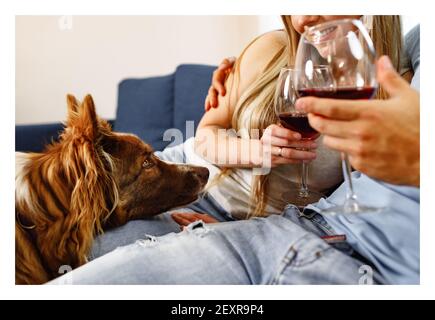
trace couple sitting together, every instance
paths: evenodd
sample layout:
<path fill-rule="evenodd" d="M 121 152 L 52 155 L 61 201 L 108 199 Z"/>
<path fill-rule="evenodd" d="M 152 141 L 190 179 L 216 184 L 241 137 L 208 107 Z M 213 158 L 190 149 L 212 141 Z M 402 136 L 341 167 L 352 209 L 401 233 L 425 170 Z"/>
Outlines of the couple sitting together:
<path fill-rule="evenodd" d="M 402 41 L 400 16 L 282 16 L 285 29 L 264 34 L 252 41 L 235 61 L 226 58 L 215 72 L 206 102 L 206 111 L 193 138 L 180 145 L 155 153 L 163 160 L 206 166 L 210 171 L 210 181 L 203 198 L 185 208 L 162 214 L 152 219 L 132 221 L 122 227 L 110 231 L 96 239 L 89 263 L 50 283 L 57 284 L 152 284 L 419 284 L 419 93 L 414 88 L 419 88 L 419 27 L 414 28 Z M 294 58 L 300 37 L 307 27 L 342 18 L 362 19 L 369 31 L 378 55 L 377 78 L 381 88 L 374 100 L 336 100 L 308 97 L 297 100 L 296 107 L 308 113 L 311 126 L 323 135 L 315 141 L 302 140 L 300 134 L 277 125 L 277 118 L 273 109 L 273 99 L 279 73 Z M 353 188 L 363 204 L 384 208 L 381 212 L 349 215 L 321 215 L 323 210 L 343 203 L 347 193 L 343 178 L 340 153 L 336 151 L 347 152 L 353 169 Z M 300 163 L 310 162 L 309 188 L 330 196 L 302 208 L 282 195 L 298 188 L 300 177 Z M 271 169 L 268 174 L 256 175 L 253 171 L 264 161 L 262 149 L 266 144 L 271 145 Z M 248 133 L 258 129 L 261 135 L 254 137 Z"/>

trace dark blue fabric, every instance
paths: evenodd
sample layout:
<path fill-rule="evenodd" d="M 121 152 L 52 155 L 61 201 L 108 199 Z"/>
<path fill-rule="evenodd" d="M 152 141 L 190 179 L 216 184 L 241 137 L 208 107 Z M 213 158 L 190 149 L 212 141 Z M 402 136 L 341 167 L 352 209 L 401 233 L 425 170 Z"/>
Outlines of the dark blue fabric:
<path fill-rule="evenodd" d="M 173 104 L 174 94 L 174 74 L 166 76 L 141 79 L 126 79 L 119 84 L 118 105 L 116 120 L 114 128 L 116 131 L 133 133 L 137 135 L 142 139 L 153 146 L 157 150 L 162 150 L 168 143 L 163 140 L 163 134 L 166 129 L 172 127 Z"/>
<path fill-rule="evenodd" d="M 163 141 L 163 134 L 168 129 L 175 128 L 180 129 L 186 139 L 185 125 L 186 121 L 191 120 L 195 122 L 195 129 L 204 111 L 204 101 L 210 84 L 212 73 L 216 66 L 191 65 L 180 65 L 175 73 L 165 76 L 137 79 L 125 79 L 119 85 L 117 114 L 114 126 L 114 131 L 133 133 L 137 135 L 146 142 L 152 145 L 155 150 L 162 150 L 170 141 Z M 62 128 L 61 124 L 51 124 L 47 125 L 16 126 L 16 151 L 41 151 L 44 145 L 57 137 L 59 132 Z"/>
<path fill-rule="evenodd" d="M 420 63 L 420 25 L 417 25 L 406 34 L 405 39 L 405 49 L 408 56 L 411 60 L 412 67 L 415 72 L 419 67 Z"/>
<path fill-rule="evenodd" d="M 186 135 L 186 121 L 194 121 L 195 130 L 204 112 L 204 103 L 211 81 L 212 74 L 216 67 L 215 66 L 197 65 L 180 65 L 177 69 L 175 75 L 175 89 L 174 112 L 173 116 L 174 122 L 174 127 L 182 131 L 184 136 Z"/>
<path fill-rule="evenodd" d="M 27 125 L 15 125 L 15 150 L 25 152 L 41 152 L 45 147 L 45 146 L 53 141 L 57 141 L 61 132 L 62 132 L 64 127 L 62 123 L 51 123 L 47 124 Z M 107 120 L 113 126 L 115 120 Z"/>
<path fill-rule="evenodd" d="M 45 145 L 57 139 L 59 132 L 63 130 L 63 125 L 60 123 L 54 123 L 50 124 L 30 125 L 15 125 L 15 150 L 18 151 L 35 152 L 39 152 L 43 150 Z"/>

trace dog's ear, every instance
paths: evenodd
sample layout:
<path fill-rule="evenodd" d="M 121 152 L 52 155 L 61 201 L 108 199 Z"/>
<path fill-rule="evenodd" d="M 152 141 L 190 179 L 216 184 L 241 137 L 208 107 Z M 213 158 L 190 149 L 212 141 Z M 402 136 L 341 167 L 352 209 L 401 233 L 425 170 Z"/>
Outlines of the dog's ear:
<path fill-rule="evenodd" d="M 66 128 L 63 137 L 64 139 L 69 138 L 85 138 L 91 141 L 96 141 L 99 131 L 99 122 L 98 118 L 96 114 L 95 107 L 92 97 L 88 94 L 80 105 L 77 100 L 71 95 L 67 96 L 68 111 L 68 115 L 66 124 Z"/>
<path fill-rule="evenodd" d="M 76 98 L 71 94 L 67 94 L 67 99 L 68 115 L 70 115 L 72 113 L 76 113 L 78 112 L 79 104 Z"/>
<path fill-rule="evenodd" d="M 96 114 L 94 103 L 91 96 L 87 95 L 78 107 L 77 112 L 71 111 L 68 116 L 68 121 L 64 136 L 66 142 L 63 151 L 63 156 L 69 161 L 63 161 L 63 175 L 69 184 L 74 186 L 71 197 L 68 215 L 64 217 L 62 224 L 69 232 L 64 235 L 58 245 L 58 251 L 63 258 L 74 267 L 78 267 L 84 263 L 91 247 L 93 238 L 96 233 L 101 233 L 103 223 L 110 215 L 118 200 L 118 193 L 116 183 L 111 173 L 108 169 L 107 158 L 103 156 L 102 151 L 98 146 L 98 140 L 101 136 L 99 119 Z"/>
<path fill-rule="evenodd" d="M 95 108 L 94 102 L 91 95 L 88 94 L 84 99 L 81 106 L 79 113 L 81 122 L 83 126 L 83 134 L 87 137 L 92 140 L 96 139 L 98 135 L 99 126 L 98 119 Z"/>

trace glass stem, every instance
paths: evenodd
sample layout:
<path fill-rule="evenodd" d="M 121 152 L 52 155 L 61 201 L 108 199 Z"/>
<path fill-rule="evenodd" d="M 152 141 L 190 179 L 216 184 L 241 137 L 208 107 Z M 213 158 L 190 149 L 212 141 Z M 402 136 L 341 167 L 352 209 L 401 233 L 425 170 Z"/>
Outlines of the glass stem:
<path fill-rule="evenodd" d="M 308 177 L 308 167 L 309 163 L 306 163 L 304 160 L 302 163 L 301 182 L 301 186 L 299 192 L 299 197 L 303 198 L 307 198 L 309 196 L 309 192 L 307 183 Z"/>
<path fill-rule="evenodd" d="M 352 179 L 351 175 L 352 171 L 351 164 L 350 166 L 348 155 L 344 153 L 342 153 L 342 163 L 343 173 L 345 180 L 347 186 L 346 199 L 344 206 L 348 208 L 349 210 L 353 210 L 357 209 L 358 205 L 357 201 L 357 197 L 354 191 Z"/>

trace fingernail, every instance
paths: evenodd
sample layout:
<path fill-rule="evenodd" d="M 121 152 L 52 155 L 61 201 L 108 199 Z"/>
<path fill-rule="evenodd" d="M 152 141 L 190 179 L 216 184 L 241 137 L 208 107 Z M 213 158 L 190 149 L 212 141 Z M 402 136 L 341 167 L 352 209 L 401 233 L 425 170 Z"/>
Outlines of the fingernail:
<path fill-rule="evenodd" d="M 317 148 L 317 144 L 315 143 L 313 143 L 309 146 L 312 148 Z"/>
<path fill-rule="evenodd" d="M 388 56 L 383 56 L 380 58 L 381 68 L 386 71 L 388 70 L 392 70 L 393 69 L 393 65 L 392 65 L 391 61 Z"/>
<path fill-rule="evenodd" d="M 302 138 L 301 135 L 302 134 L 296 133 L 294 135 L 293 133 L 293 138 L 295 139 L 299 139 L 298 140 Z"/>

